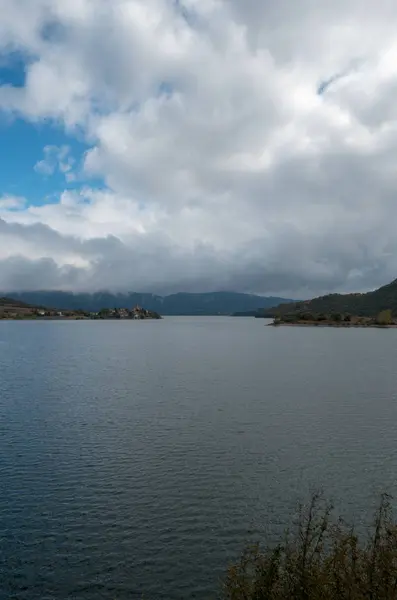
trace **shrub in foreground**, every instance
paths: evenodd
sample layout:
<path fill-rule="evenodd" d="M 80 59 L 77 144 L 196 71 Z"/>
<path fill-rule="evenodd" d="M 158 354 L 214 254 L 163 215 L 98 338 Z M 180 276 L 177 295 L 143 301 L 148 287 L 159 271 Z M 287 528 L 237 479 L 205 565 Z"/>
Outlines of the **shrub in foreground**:
<path fill-rule="evenodd" d="M 285 540 L 276 547 L 262 550 L 258 545 L 248 548 L 237 563 L 229 567 L 222 595 L 227 600 L 397 600 L 397 525 L 393 518 L 389 497 L 384 495 L 367 536 L 361 539 L 355 530 L 342 520 L 335 521 L 332 517 L 332 507 L 324 502 L 321 495 L 314 495 L 308 506 L 299 508 L 297 520 L 292 530 L 285 534 Z"/>

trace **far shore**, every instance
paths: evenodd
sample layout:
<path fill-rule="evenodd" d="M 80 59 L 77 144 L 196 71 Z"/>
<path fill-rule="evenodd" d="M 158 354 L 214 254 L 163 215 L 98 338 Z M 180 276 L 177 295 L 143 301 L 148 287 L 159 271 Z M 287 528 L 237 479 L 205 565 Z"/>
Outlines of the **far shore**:
<path fill-rule="evenodd" d="M 135 319 L 131 318 L 97 318 L 76 316 L 54 317 L 31 317 L 0 317 L 0 322 L 5 321 L 17 321 L 21 322 L 26 321 L 35 321 L 39 322 L 44 321 L 120 321 L 124 322 L 129 321 L 145 321 L 158 320 L 160 317 L 148 317 Z"/>
<path fill-rule="evenodd" d="M 93 319 L 89 317 L 77 317 L 73 316 L 67 317 L 32 317 L 26 316 L 28 317 L 0 317 L 0 322 L 3 321 L 76 321 L 83 320 L 87 321 L 92 320 L 100 320 L 98 319 Z M 109 318 L 105 320 L 110 320 Z"/>
<path fill-rule="evenodd" d="M 367 323 L 369 324 L 351 323 L 319 322 L 282 322 L 276 323 L 273 322 L 266 325 L 272 327 L 312 327 L 316 328 L 320 327 L 325 328 L 329 327 L 336 328 L 378 328 L 380 329 L 397 328 L 397 324 L 390 324 L 386 325 Z"/>
<path fill-rule="evenodd" d="M 157 312 L 148 310 L 143 308 L 138 305 L 131 309 L 125 308 L 113 308 L 115 309 L 104 308 L 96 312 L 91 312 L 80 310 L 61 310 L 57 309 L 36 307 L 25 305 L 20 305 L 14 301 L 8 299 L 8 303 L 4 306 L 0 306 L 0 320 L 33 321 L 31 320 L 39 321 L 43 320 L 50 321 L 105 320 L 157 320 L 163 318 Z"/>

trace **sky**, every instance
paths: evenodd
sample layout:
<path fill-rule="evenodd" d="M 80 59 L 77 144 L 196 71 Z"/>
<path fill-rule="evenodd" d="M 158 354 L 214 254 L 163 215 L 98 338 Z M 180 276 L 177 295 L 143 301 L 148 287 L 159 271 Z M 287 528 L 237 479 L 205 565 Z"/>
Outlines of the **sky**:
<path fill-rule="evenodd" d="M 397 2 L 389 0 L 203 0 L 0 0 L 0 292 L 45 289 L 72 291 L 137 291 L 164 294 L 179 291 L 199 292 L 225 290 L 302 298 L 332 292 L 365 291 L 397 278 L 397 37 Z"/>

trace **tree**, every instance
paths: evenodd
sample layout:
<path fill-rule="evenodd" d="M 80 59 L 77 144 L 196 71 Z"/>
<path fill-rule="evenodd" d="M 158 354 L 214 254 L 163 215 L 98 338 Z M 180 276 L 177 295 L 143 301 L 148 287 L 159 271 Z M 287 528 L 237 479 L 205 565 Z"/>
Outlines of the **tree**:
<path fill-rule="evenodd" d="M 288 314 L 280 316 L 281 321 L 287 323 L 292 323 L 299 319 L 299 316 L 298 316 L 294 314 Z"/>
<path fill-rule="evenodd" d="M 339 313 L 334 313 L 331 315 L 331 319 L 336 322 L 338 322 L 342 321 L 342 315 Z"/>
<path fill-rule="evenodd" d="M 314 316 L 312 313 L 308 312 L 304 312 L 299 314 L 299 320 L 308 321 L 312 321 L 314 320 Z"/>
<path fill-rule="evenodd" d="M 382 325 L 387 325 L 392 323 L 392 311 L 389 309 L 381 311 L 377 316 L 376 319 L 377 324 Z"/>

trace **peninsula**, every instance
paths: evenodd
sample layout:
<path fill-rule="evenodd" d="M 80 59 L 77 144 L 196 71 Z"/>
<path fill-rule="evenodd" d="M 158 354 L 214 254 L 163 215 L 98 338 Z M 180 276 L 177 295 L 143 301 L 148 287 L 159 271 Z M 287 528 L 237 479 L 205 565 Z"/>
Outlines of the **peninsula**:
<path fill-rule="evenodd" d="M 0 298 L 0 320 L 106 320 L 110 319 L 137 320 L 161 319 L 160 313 L 148 310 L 137 305 L 131 309 L 127 308 L 102 309 L 96 312 L 91 312 L 80 310 L 61 310 L 28 304 L 11 298 Z"/>
<path fill-rule="evenodd" d="M 397 318 L 397 279 L 390 283 L 370 292 L 362 293 L 338 294 L 330 294 L 303 301 L 280 304 L 269 309 L 265 308 L 253 315 L 258 318 L 274 318 L 279 317 L 283 320 L 286 315 L 300 315 L 305 314 L 318 315 L 325 315 L 329 317 L 331 321 L 336 320 L 330 317 L 337 314 L 343 317 L 351 315 L 351 321 L 357 321 L 360 317 L 376 320 L 379 314 L 390 309 L 393 318 Z"/>
<path fill-rule="evenodd" d="M 293 326 L 312 326 L 335 327 L 371 327 L 384 328 L 397 327 L 397 320 L 393 318 L 392 310 L 389 309 L 381 311 L 376 317 L 370 317 L 336 313 L 327 314 L 321 313 L 311 313 L 306 311 L 282 314 L 275 316 L 273 322 L 268 325 L 272 326 L 280 326 L 284 325 Z"/>

